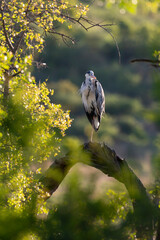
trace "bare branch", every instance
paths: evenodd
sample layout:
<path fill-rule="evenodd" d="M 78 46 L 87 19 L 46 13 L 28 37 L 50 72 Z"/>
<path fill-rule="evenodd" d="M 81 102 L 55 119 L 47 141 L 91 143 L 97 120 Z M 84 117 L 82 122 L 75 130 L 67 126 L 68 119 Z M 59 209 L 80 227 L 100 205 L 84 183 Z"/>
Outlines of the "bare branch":
<path fill-rule="evenodd" d="M 75 40 L 71 37 L 63 33 L 53 30 L 49 31 L 49 33 L 50 33 L 61 36 L 63 41 L 66 43 L 66 40 L 69 40 L 73 43 L 71 44 L 75 44 Z"/>
<path fill-rule="evenodd" d="M 119 59 L 119 64 L 121 61 L 121 56 L 119 47 L 117 42 L 114 36 L 108 28 L 109 27 L 117 24 L 111 23 L 113 24 L 102 24 L 102 22 L 98 23 L 95 23 L 90 20 L 87 19 L 83 17 L 81 18 L 91 26 L 87 27 L 87 31 L 88 30 L 92 28 L 97 27 L 101 28 L 105 31 L 111 36 L 115 43 L 118 53 Z"/>
<path fill-rule="evenodd" d="M 43 68 L 47 68 L 47 64 L 43 62 L 33 61 L 32 62 L 36 65 L 37 69 Z"/>
<path fill-rule="evenodd" d="M 115 42 L 118 53 L 119 59 L 119 65 L 121 62 L 121 55 L 119 47 L 117 41 L 114 36 L 108 29 L 104 28 L 102 28 L 106 31 L 107 31 L 114 41 Z"/>
<path fill-rule="evenodd" d="M 154 60 L 142 58 L 140 59 L 133 59 L 130 61 L 131 63 L 138 62 L 145 62 L 154 63 L 158 63 L 156 64 L 160 63 L 160 61 L 158 60 Z"/>
<path fill-rule="evenodd" d="M 113 23 L 109 24 L 101 24 L 105 21 L 98 23 L 96 23 L 86 18 L 81 15 L 78 19 L 68 16 L 70 15 L 66 15 L 62 13 L 61 12 L 61 17 L 63 17 L 73 23 L 76 24 L 76 23 L 80 25 L 83 29 L 87 31 L 92 28 L 97 27 L 98 27 L 104 30 L 111 36 L 115 43 L 118 53 L 119 59 L 119 64 L 121 61 L 121 56 L 119 47 L 117 42 L 114 36 L 108 28 L 109 27 L 114 26 L 112 25 L 117 25 Z M 66 41 L 64 41 L 64 37 L 65 36 L 61 35 L 62 36 L 62 40 L 66 43 Z M 58 34 L 60 35 L 57 31 L 55 32 L 52 33 L 54 34 Z M 85 26 L 85 24 L 88 24 L 88 26 Z M 67 38 L 69 39 L 68 35 Z M 65 38 L 66 40 L 66 37 Z M 75 44 L 75 41 L 74 42 Z"/>
<path fill-rule="evenodd" d="M 98 27 L 104 30 L 105 31 L 111 36 L 115 43 L 118 53 L 119 59 L 119 64 L 121 61 L 121 56 L 119 47 L 117 42 L 114 36 L 108 28 L 109 27 L 117 24 L 112 23 L 110 24 L 102 24 L 103 22 L 98 23 L 94 23 L 94 22 L 88 19 L 81 16 L 77 21 L 78 25 L 79 24 L 87 31 L 92 28 L 97 27 Z M 81 20 L 88 24 L 90 25 L 87 27 L 83 24 L 82 24 Z"/>
<path fill-rule="evenodd" d="M 151 66 L 155 68 L 160 68 L 160 61 L 159 60 L 155 60 L 142 58 L 140 59 L 134 59 L 129 62 L 133 63 L 138 62 L 150 63 Z"/>
<path fill-rule="evenodd" d="M 131 59 L 131 63 L 140 62 L 150 63 L 151 66 L 155 68 L 160 68 L 160 61 L 159 60 L 155 60 L 143 58 L 136 58 L 132 60 Z"/>

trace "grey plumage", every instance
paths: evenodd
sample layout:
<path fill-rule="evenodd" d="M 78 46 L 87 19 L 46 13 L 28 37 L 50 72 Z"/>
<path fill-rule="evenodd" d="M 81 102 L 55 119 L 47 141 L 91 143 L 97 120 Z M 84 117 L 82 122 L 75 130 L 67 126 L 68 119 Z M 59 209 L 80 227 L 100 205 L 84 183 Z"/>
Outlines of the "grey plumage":
<path fill-rule="evenodd" d="M 100 83 L 96 78 L 94 75 L 94 72 L 91 70 L 85 74 L 85 81 L 82 83 L 80 91 L 84 107 L 87 117 L 95 131 L 98 131 L 100 124 L 102 116 L 102 115 L 105 111 L 105 98 L 103 89 Z"/>

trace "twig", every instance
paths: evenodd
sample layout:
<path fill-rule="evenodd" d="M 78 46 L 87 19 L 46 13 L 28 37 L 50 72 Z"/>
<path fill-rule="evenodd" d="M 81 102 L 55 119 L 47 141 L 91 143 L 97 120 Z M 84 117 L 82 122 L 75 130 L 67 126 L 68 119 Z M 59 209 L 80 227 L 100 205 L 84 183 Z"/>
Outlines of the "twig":
<path fill-rule="evenodd" d="M 114 41 L 118 52 L 119 62 L 120 64 L 121 62 L 121 55 L 119 47 L 117 42 L 114 36 L 107 27 L 112 26 L 117 24 L 111 23 L 113 24 L 107 24 L 95 23 L 90 20 L 87 19 L 83 17 L 81 17 L 81 19 L 88 23 L 90 26 L 86 28 L 87 31 L 92 28 L 95 27 L 99 27 L 103 29 L 105 31 L 111 36 Z"/>
<path fill-rule="evenodd" d="M 53 31 L 49 31 L 49 33 L 50 33 L 61 36 L 63 41 L 65 42 L 66 40 L 67 39 L 71 41 L 73 45 L 74 43 L 75 45 L 75 40 L 71 37 L 63 33 L 52 30 Z"/>

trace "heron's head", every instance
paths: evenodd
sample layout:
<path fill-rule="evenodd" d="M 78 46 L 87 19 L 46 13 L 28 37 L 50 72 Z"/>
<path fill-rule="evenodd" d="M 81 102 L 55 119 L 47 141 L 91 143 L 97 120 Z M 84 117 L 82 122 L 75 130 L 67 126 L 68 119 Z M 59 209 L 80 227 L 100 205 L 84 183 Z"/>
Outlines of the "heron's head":
<path fill-rule="evenodd" d="M 86 72 L 85 76 L 86 78 L 90 77 L 94 77 L 94 72 L 92 70 L 88 70 L 90 71 Z"/>

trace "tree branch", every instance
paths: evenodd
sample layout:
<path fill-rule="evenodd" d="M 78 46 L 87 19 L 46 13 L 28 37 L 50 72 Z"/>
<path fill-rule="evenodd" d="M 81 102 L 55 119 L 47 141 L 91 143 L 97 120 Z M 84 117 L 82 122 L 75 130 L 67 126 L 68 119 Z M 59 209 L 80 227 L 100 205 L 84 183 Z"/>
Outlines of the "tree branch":
<path fill-rule="evenodd" d="M 15 44 L 13 51 L 14 55 L 15 55 L 22 41 L 23 37 L 25 33 L 23 30 L 19 35 L 19 38 Z"/>
<path fill-rule="evenodd" d="M 156 68 L 160 68 L 160 61 L 159 60 L 155 60 L 142 58 L 143 59 L 134 59 L 130 61 L 131 63 L 140 62 L 150 63 L 151 66 Z"/>
<path fill-rule="evenodd" d="M 51 30 L 53 31 L 47 31 L 50 33 L 55 35 L 59 35 L 62 39 L 65 44 L 69 46 L 67 42 L 68 39 L 71 43 L 72 41 L 72 44 L 75 44 L 75 40 L 71 37 L 70 36 L 63 33 L 59 32 L 55 30 Z"/>
<path fill-rule="evenodd" d="M 158 63 L 156 64 L 160 63 L 160 61 L 158 60 L 154 60 L 143 58 L 139 59 L 133 59 L 132 58 L 131 63 L 138 62 L 145 62 L 154 63 Z"/>
<path fill-rule="evenodd" d="M 17 40 L 17 42 L 15 44 L 13 51 L 14 51 L 14 55 L 15 55 L 23 39 L 25 32 L 26 31 L 21 31 L 23 32 L 20 32 L 19 36 L 19 40 Z M 26 13 L 26 17 L 27 17 L 30 5 L 32 2 L 32 0 L 28 0 L 28 4 L 25 12 Z"/>
<path fill-rule="evenodd" d="M 147 193 L 145 188 L 142 183 L 139 179 L 130 168 L 125 160 L 118 157 L 114 151 L 110 149 L 107 145 L 103 144 L 95 143 L 86 143 L 75 152 L 81 151 L 77 160 L 73 159 L 73 155 L 71 155 L 76 153 L 70 152 L 60 159 L 54 161 L 40 181 L 41 181 L 44 187 L 46 194 L 46 199 L 50 197 L 52 194 L 58 187 L 73 165 L 78 162 L 81 162 L 96 168 L 100 170 L 105 174 L 116 179 L 120 182 L 124 184 L 127 190 L 132 201 L 134 212 L 136 229 L 137 231 L 137 238 L 151 240 L 153 235 L 153 227 L 154 211 L 154 207 Z M 90 156 L 90 161 L 86 160 Z M 83 156 L 86 154 L 87 158 Z"/>
<path fill-rule="evenodd" d="M 4 35 L 6 40 L 6 44 L 7 43 L 9 48 L 12 53 L 14 53 L 14 48 L 7 33 L 7 30 L 6 30 L 4 18 L 2 6 L 2 1 L 0 6 L 1 18 L 2 24 Z"/>

